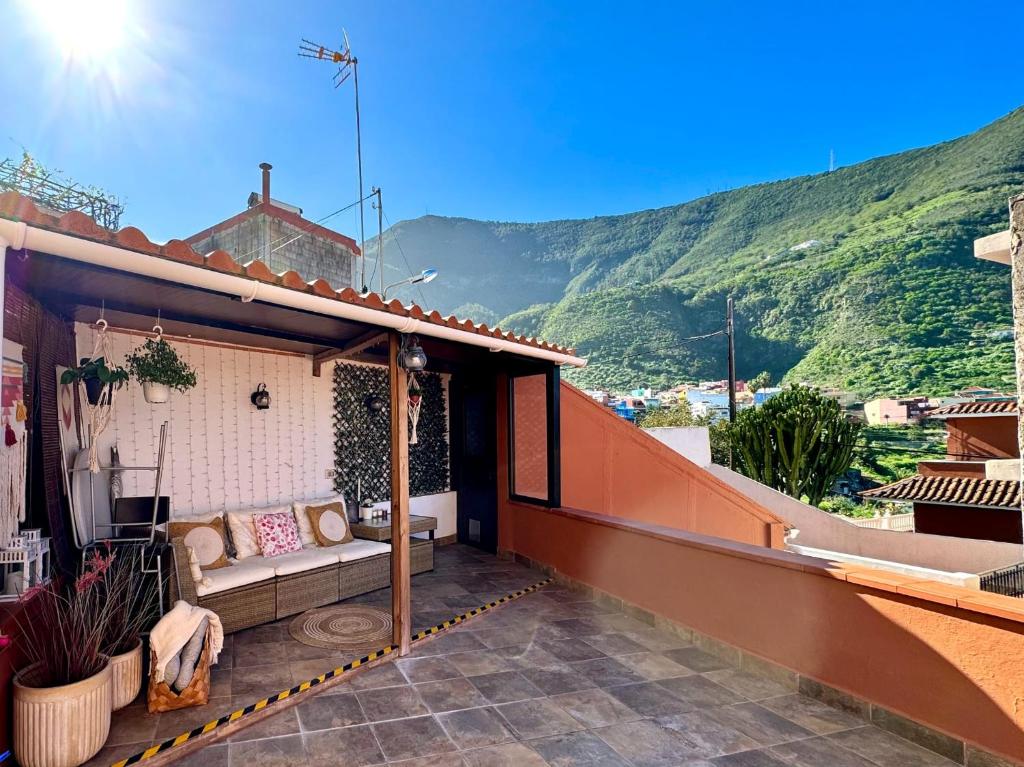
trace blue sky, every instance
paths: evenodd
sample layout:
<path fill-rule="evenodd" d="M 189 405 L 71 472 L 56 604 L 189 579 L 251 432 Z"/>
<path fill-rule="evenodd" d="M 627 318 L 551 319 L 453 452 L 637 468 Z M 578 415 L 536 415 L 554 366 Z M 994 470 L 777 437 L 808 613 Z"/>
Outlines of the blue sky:
<path fill-rule="evenodd" d="M 1020 25 L 1024 10 L 1008 2 L 715 3 L 485 2 L 289 2 L 94 0 L 126 6 L 126 33 L 106 58 L 68 60 L 69 33 L 39 8 L 62 0 L 0 0 L 5 40 L 0 49 L 0 157 L 19 155 L 22 145 L 52 167 L 121 195 L 128 207 L 122 223 L 137 225 L 155 239 L 186 236 L 241 210 L 249 192 L 259 189 L 259 161 L 274 163 L 273 196 L 299 205 L 314 219 L 356 199 L 351 84 L 332 90 L 330 66 L 295 56 L 300 36 L 336 43 L 345 26 L 360 63 L 366 187 L 381 185 L 390 221 L 431 213 L 491 219 L 528 221 L 590 216 L 663 206 L 749 183 L 823 171 L 832 147 L 841 165 L 966 134 L 1020 105 L 1019 57 L 999 32 Z M 331 224 L 354 235 L 355 218 L 346 213 Z"/>

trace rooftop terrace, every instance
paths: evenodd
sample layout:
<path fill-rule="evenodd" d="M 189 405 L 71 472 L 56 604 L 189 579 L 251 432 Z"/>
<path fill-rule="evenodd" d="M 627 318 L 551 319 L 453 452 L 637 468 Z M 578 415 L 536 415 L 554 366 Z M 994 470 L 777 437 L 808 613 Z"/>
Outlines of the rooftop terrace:
<path fill-rule="evenodd" d="M 740 669 L 692 644 L 684 633 L 656 627 L 584 592 L 553 584 L 416 645 L 410 655 L 358 673 L 333 688 L 301 694 L 298 704 L 216 743 L 216 732 L 203 737 L 211 743 L 182 761 L 188 765 L 263 767 L 288 764 L 335 765 L 483 765 L 728 766 L 827 765 L 838 767 L 941 766 L 955 763 L 868 722 L 863 711 L 831 706 L 797 691 L 788 681 Z M 141 702 L 116 714 L 108 746 L 89 764 L 108 764 L 352 659 L 300 644 L 288 636 L 287 620 L 234 634 L 215 672 L 209 706 L 150 716 Z M 437 549 L 435 571 L 413 578 L 414 624 L 424 628 L 545 578 L 543 573 L 457 544 Z M 353 600 L 389 606 L 391 592 L 383 590 Z"/>

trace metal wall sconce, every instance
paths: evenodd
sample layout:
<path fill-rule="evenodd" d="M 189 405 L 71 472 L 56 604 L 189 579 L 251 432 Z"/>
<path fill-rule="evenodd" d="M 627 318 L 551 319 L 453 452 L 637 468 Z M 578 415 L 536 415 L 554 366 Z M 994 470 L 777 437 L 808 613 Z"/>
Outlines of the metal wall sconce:
<path fill-rule="evenodd" d="M 266 383 L 260 383 L 250 397 L 252 404 L 259 410 L 265 410 L 270 408 L 271 402 L 271 397 L 266 387 Z"/>
<path fill-rule="evenodd" d="M 365 400 L 365 404 L 369 413 L 378 414 L 383 411 L 385 404 L 384 400 L 379 396 L 375 394 L 370 394 Z"/>
<path fill-rule="evenodd" d="M 415 336 L 404 336 L 403 341 L 400 359 L 403 367 L 409 371 L 420 371 L 424 369 L 427 363 L 427 356 Z"/>

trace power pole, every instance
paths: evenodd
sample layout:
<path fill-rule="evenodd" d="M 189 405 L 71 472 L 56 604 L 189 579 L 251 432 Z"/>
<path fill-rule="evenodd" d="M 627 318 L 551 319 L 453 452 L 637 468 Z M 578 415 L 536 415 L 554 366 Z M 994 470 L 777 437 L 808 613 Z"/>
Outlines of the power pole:
<path fill-rule="evenodd" d="M 728 361 L 729 418 L 731 424 L 736 421 L 736 382 L 735 359 L 734 318 L 734 306 L 733 297 L 728 297 L 727 302 L 726 335 L 727 335 L 728 349 L 727 353 Z"/>
<path fill-rule="evenodd" d="M 379 282 L 380 288 L 380 294 L 383 298 L 384 292 L 384 266 L 382 254 L 382 245 L 383 217 L 381 189 L 378 187 L 374 187 L 371 193 L 376 195 L 377 199 L 375 204 L 377 209 L 378 219 L 377 260 L 377 267 L 380 272 Z"/>

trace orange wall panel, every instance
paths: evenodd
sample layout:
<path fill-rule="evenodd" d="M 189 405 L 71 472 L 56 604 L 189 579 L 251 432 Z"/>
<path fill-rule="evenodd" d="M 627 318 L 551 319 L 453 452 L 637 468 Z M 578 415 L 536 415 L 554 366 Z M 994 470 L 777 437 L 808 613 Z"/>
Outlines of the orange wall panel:
<path fill-rule="evenodd" d="M 975 417 L 965 418 L 947 418 L 947 452 L 949 458 L 963 460 L 1006 459 L 1019 458 L 1017 435 L 1017 415 L 1004 416 Z"/>
<path fill-rule="evenodd" d="M 763 546 L 782 546 L 784 521 L 571 386 L 563 383 L 561 389 L 560 421 L 561 439 L 562 506 L 602 513 L 621 518 L 664 525 Z"/>

